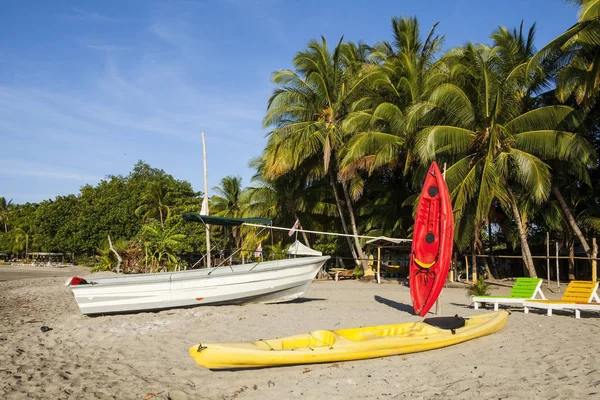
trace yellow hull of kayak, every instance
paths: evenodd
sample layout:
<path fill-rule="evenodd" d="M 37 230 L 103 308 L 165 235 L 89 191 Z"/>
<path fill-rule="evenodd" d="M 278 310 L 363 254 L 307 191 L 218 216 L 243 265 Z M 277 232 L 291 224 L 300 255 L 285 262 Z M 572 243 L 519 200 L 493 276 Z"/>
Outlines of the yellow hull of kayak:
<path fill-rule="evenodd" d="M 497 332 L 507 324 L 508 314 L 505 310 L 474 316 L 466 318 L 465 326 L 454 330 L 440 329 L 420 321 L 399 324 L 335 330 L 319 330 L 278 339 L 247 342 L 211 343 L 198 344 L 190 348 L 190 354 L 199 365 L 211 369 L 225 369 L 256 368 L 287 365 L 345 361 L 373 358 L 425 351 L 445 347 Z"/>

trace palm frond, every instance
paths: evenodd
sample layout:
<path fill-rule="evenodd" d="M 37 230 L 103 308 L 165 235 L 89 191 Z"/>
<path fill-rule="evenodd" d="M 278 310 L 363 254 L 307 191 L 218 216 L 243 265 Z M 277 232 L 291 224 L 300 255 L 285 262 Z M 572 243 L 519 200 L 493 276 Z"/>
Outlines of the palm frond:
<path fill-rule="evenodd" d="M 539 203 L 541 203 L 548 198 L 550 191 L 550 171 L 548 165 L 538 158 L 531 154 L 517 149 L 512 149 L 508 152 L 511 161 L 514 168 L 511 172 L 517 181 L 523 185 L 532 198 Z"/>

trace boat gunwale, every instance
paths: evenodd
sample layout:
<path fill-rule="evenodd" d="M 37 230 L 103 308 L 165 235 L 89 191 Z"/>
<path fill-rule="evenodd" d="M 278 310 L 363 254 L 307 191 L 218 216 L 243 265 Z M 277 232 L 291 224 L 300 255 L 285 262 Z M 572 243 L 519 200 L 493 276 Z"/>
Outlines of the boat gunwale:
<path fill-rule="evenodd" d="M 235 271 L 213 275 L 209 273 L 213 271 L 225 269 L 231 266 L 223 266 L 193 270 L 151 273 L 147 274 L 124 274 L 116 276 L 102 277 L 95 278 L 87 276 L 83 276 L 89 283 L 74 285 L 69 284 L 68 286 L 73 290 L 86 288 L 129 285 L 163 283 L 187 280 L 185 275 L 189 275 L 189 280 L 198 279 L 209 279 L 229 277 L 239 275 L 249 275 L 274 271 L 307 265 L 310 263 L 303 264 L 299 261 L 290 265 L 275 265 L 256 270 L 254 268 L 258 265 L 292 260 L 296 261 L 301 259 L 284 259 L 248 264 L 250 263 L 236 265 L 253 265 L 248 271 Z M 311 264 L 323 261 L 323 263 L 330 259 L 330 256 L 324 256 L 310 257 L 301 257 L 302 260 L 311 259 Z"/>

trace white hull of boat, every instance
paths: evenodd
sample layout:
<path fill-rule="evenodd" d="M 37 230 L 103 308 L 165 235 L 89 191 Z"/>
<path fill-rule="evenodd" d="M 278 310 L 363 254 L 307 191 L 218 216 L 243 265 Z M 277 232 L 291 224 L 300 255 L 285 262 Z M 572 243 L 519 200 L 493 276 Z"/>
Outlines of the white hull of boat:
<path fill-rule="evenodd" d="M 256 302 L 273 303 L 292 300 L 303 295 L 323 265 L 331 257 L 307 257 L 263 262 L 214 268 L 166 273 L 161 273 L 100 278 L 89 277 L 86 284 L 69 285 L 80 309 L 83 314 L 104 314 L 156 310 L 180 307 L 225 304 L 238 304 Z"/>

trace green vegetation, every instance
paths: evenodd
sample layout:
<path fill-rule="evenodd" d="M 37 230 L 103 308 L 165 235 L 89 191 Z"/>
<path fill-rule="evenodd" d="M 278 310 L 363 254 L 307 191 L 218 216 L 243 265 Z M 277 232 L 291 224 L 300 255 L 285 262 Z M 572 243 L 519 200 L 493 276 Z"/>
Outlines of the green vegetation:
<path fill-rule="evenodd" d="M 591 256 L 590 238 L 600 230 L 600 173 L 597 168 L 600 148 L 600 39 L 600 0 L 580 0 L 579 22 L 538 51 L 534 48 L 535 27 L 495 28 L 486 44 L 469 43 L 442 53 L 444 37 L 437 32 L 437 23 L 423 35 L 417 18 L 392 18 L 391 40 L 367 45 L 338 40 L 333 45 L 324 38 L 312 41 L 293 58 L 290 70 L 275 71 L 272 80 L 276 87 L 267 103 L 264 126 L 268 131 L 267 147 L 250 164 L 257 172 L 246 189 L 239 177 L 224 177 L 211 200 L 212 214 L 233 217 L 251 216 L 272 218 L 277 226 L 291 226 L 298 219 L 304 228 L 356 234 L 411 237 L 413 210 L 427 168 L 433 159 L 444 167 L 455 211 L 455 244 L 459 251 L 478 254 L 500 248 L 521 255 L 526 275 L 537 276 L 530 247 L 544 243 L 546 230 L 568 250 L 579 244 Z M 36 204 L 15 204 L 0 196 L 0 252 L 23 256 L 32 251 L 68 252 L 97 258 L 97 269 L 114 268 L 116 261 L 104 244 L 109 234 L 124 252 L 124 270 L 142 272 L 185 267 L 179 256 L 204 250 L 204 226 L 180 223 L 183 212 L 200 212 L 201 194 L 194 192 L 190 185 L 140 161 L 128 176 L 110 176 L 94 187 L 85 185 L 78 195 L 62 196 Z M 281 251 L 284 243 L 264 235 L 251 239 L 256 230 L 244 227 L 231 229 L 220 247 L 247 249 L 239 255 L 251 257 L 258 243 L 271 243 L 271 254 Z M 358 239 L 319 237 L 313 244 L 302 234 L 302 241 L 329 254 L 345 253 L 364 260 L 364 243 Z"/>
<path fill-rule="evenodd" d="M 52 252 L 75 253 L 77 263 L 94 266 L 94 270 L 111 270 L 117 265 L 115 254 L 109 250 L 107 236 L 111 236 L 115 248 L 124 257 L 124 272 L 154 271 L 160 268 L 174 269 L 184 264 L 175 257 L 185 253 L 197 253 L 203 250 L 204 230 L 199 224 L 181 224 L 181 215 L 186 212 L 200 212 L 201 193 L 194 192 L 189 183 L 176 180 L 171 176 L 142 162 L 138 162 L 128 176 L 109 176 L 94 187 L 88 185 L 83 187 L 78 195 L 62 196 L 36 204 L 11 204 L 0 197 L 0 206 L 7 203 L 6 210 L 2 215 L 7 224 L 7 232 L 0 234 L 0 251 L 23 259 L 31 252 Z"/>
<path fill-rule="evenodd" d="M 476 282 L 472 284 L 469 288 L 467 292 L 467 296 L 469 297 L 476 296 L 489 296 L 490 294 L 489 287 L 489 283 L 481 276 L 479 276 Z"/>

